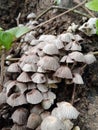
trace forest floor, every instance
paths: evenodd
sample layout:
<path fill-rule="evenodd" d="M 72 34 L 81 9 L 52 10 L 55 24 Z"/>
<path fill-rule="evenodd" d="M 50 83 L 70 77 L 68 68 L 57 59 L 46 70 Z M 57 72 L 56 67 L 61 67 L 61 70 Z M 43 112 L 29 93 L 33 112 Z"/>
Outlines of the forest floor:
<path fill-rule="evenodd" d="M 78 110 L 80 113 L 80 115 L 78 119 L 75 123 L 80 126 L 81 130 L 98 130 L 98 59 L 95 63 L 86 67 L 84 73 L 83 72 L 83 77 L 85 84 L 78 88 L 77 87 L 75 99 L 76 97 L 76 103 L 75 101 L 74 105 Z M 0 8 L 0 26 L 4 28 L 5 29 L 15 26 L 16 26 L 16 22 L 15 18 L 17 18 L 18 14 L 21 13 L 20 22 L 21 23 L 25 23 L 27 22 L 26 17 L 29 13 L 34 12 L 38 17 L 44 11 L 53 5 L 53 1 L 51 0 L 26 0 L 19 3 L 17 1 L 17 7 L 15 7 L 16 3 L 12 2 L 9 3 L 11 4 L 9 9 L 10 10 L 6 12 L 5 8 L 1 10 Z M 39 28 L 43 28 L 44 35 L 45 34 L 50 34 L 57 35 L 66 32 L 67 28 L 74 22 L 76 24 L 81 25 L 83 24 L 82 15 L 80 15 L 72 11 L 69 11 L 69 12 L 62 16 L 55 19 Z M 87 53 L 88 52 L 93 51 L 98 51 L 98 37 L 96 36 L 89 37 L 77 30 L 78 31 L 74 33 L 81 34 L 82 38 L 83 36 L 84 42 L 83 47 L 83 51 Z M 44 21 L 48 20 L 52 18 L 65 11 L 66 10 L 61 11 L 61 10 L 56 11 L 53 9 L 49 11 L 42 16 L 40 18 Z M 57 96 L 57 100 L 59 101 L 66 100 L 66 98 L 64 90 L 59 90 L 58 88 Z M 90 14 L 86 11 L 86 10 L 81 7 L 85 5 L 83 5 L 76 9 L 79 11 L 88 15 Z M 39 37 L 40 34 L 39 34 L 35 37 Z M 3 7 L 5 3 L 1 3 L 3 4 L 2 8 Z M 3 11 L 4 9 L 5 11 L 5 12 Z"/>

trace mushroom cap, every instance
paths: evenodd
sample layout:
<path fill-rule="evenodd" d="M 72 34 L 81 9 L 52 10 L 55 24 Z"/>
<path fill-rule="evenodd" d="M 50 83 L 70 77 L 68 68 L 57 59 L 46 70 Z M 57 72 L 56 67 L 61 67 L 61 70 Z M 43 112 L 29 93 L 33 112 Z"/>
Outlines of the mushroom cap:
<path fill-rule="evenodd" d="M 73 82 L 76 84 L 84 84 L 83 80 L 80 74 L 76 73 L 74 73 Z"/>
<path fill-rule="evenodd" d="M 43 52 L 46 54 L 51 55 L 59 54 L 59 52 L 56 46 L 57 45 L 52 44 L 48 44 L 44 46 L 46 47 L 43 48 Z"/>
<path fill-rule="evenodd" d="M 39 66 L 43 68 L 45 70 L 49 70 L 53 71 L 57 70 L 57 67 L 58 69 L 60 65 L 59 64 L 57 60 L 58 59 L 56 59 L 53 57 L 47 56 L 45 56 L 39 60 L 38 65 Z"/>
<path fill-rule="evenodd" d="M 69 53 L 68 57 L 69 56 L 72 60 L 79 62 L 85 62 L 85 60 L 84 55 L 80 52 L 74 51 L 76 52 Z"/>
<path fill-rule="evenodd" d="M 62 63 L 73 63 L 74 61 L 68 56 L 66 55 L 62 57 L 60 61 Z"/>
<path fill-rule="evenodd" d="M 38 104 L 39 103 L 43 100 L 43 96 L 42 95 L 38 90 L 34 89 L 32 90 L 26 94 L 26 96 L 28 103 L 34 104 Z"/>
<path fill-rule="evenodd" d="M 69 120 L 65 120 L 63 121 L 65 128 L 65 130 L 72 130 L 74 124 Z"/>
<path fill-rule="evenodd" d="M 22 72 L 17 78 L 17 81 L 25 83 L 28 82 L 32 81 L 31 80 L 27 73 L 26 72 Z"/>
<path fill-rule="evenodd" d="M 26 64 L 28 63 L 24 64 L 24 66 L 22 68 L 23 71 L 26 72 L 36 72 L 37 70 L 37 65 L 33 63 L 31 64 Z"/>
<path fill-rule="evenodd" d="M 61 121 L 57 118 L 53 116 L 49 116 L 47 117 L 42 121 L 41 126 L 41 130 L 65 130 L 65 128 L 63 122 Z"/>
<path fill-rule="evenodd" d="M 45 99 L 47 100 L 43 100 L 42 102 L 42 106 L 46 111 L 48 109 L 53 105 L 54 101 L 55 100 L 49 99 Z"/>
<path fill-rule="evenodd" d="M 58 38 L 54 41 L 54 43 L 58 49 L 63 49 L 64 47 L 64 45 L 62 41 Z"/>
<path fill-rule="evenodd" d="M 57 103 L 57 105 L 58 107 L 53 109 L 52 114 L 54 116 L 60 119 L 60 120 L 71 119 L 77 119 L 77 118 L 79 114 L 80 113 L 76 110 L 77 109 L 70 104 L 71 103 L 65 102 L 59 102 L 61 103 Z"/>
<path fill-rule="evenodd" d="M 84 55 L 85 60 L 87 64 L 91 64 L 96 61 L 96 60 L 95 56 L 91 53 L 87 53 L 89 54 Z"/>
<path fill-rule="evenodd" d="M 52 35 L 42 35 L 39 37 L 39 41 L 44 41 L 50 43 L 52 43 L 56 38 L 56 36 Z"/>
<path fill-rule="evenodd" d="M 4 104 L 5 102 L 6 104 L 6 93 L 3 91 L 1 91 L 0 94 L 0 105 Z"/>
<path fill-rule="evenodd" d="M 11 117 L 14 123 L 18 123 L 16 124 L 21 125 L 27 124 L 26 123 L 28 116 L 28 110 L 24 108 L 19 108 L 15 110 Z"/>
<path fill-rule="evenodd" d="M 41 118 L 38 114 L 32 113 L 31 113 L 28 118 L 27 124 L 27 128 L 34 129 L 38 127 L 41 123 Z"/>
<path fill-rule="evenodd" d="M 52 114 L 48 111 L 45 111 L 40 114 L 42 120 L 43 120 L 47 117 L 51 115 Z"/>
<path fill-rule="evenodd" d="M 28 14 L 27 19 L 32 19 L 36 18 L 36 17 L 35 13 L 31 12 L 33 13 Z"/>
<path fill-rule="evenodd" d="M 73 34 L 71 33 L 64 33 L 66 34 L 61 34 L 57 37 L 63 42 L 67 42 L 68 43 L 75 39 Z"/>
<path fill-rule="evenodd" d="M 14 124 L 10 130 L 27 130 L 27 128 L 26 127 L 22 125 L 23 126 L 15 124 Z"/>
<path fill-rule="evenodd" d="M 18 67 L 18 62 L 14 63 L 13 63 L 8 67 L 7 71 L 13 73 L 17 73 L 21 72 L 21 70 L 19 66 Z"/>
<path fill-rule="evenodd" d="M 13 107 L 25 104 L 27 104 L 26 98 L 25 98 L 24 94 L 16 93 L 12 93 L 14 94 L 10 94 L 12 95 L 7 98 L 7 103 L 11 106 Z"/>
<path fill-rule="evenodd" d="M 56 71 L 54 74 L 54 76 L 61 78 L 72 79 L 72 74 L 70 68 L 66 66 L 60 66 Z"/>
<path fill-rule="evenodd" d="M 30 109 L 30 113 L 34 113 L 40 115 L 44 110 L 40 104 L 36 104 L 38 105 L 32 106 L 34 107 Z"/>
<path fill-rule="evenodd" d="M 47 92 L 48 91 L 48 87 L 47 84 L 37 84 L 37 89 L 42 92 Z"/>
<path fill-rule="evenodd" d="M 40 73 L 34 73 L 31 77 L 31 78 L 34 83 L 39 83 L 37 84 L 41 83 L 45 83 L 46 82 L 46 78 L 44 74 Z"/>

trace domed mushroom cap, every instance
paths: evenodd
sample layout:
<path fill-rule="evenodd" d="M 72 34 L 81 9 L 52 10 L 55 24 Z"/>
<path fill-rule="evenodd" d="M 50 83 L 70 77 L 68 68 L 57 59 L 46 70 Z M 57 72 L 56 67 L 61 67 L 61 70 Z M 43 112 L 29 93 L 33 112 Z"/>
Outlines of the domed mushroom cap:
<path fill-rule="evenodd" d="M 57 48 L 54 44 L 48 44 L 43 48 L 43 52 L 46 54 L 51 55 L 59 54 L 59 52 Z"/>
<path fill-rule="evenodd" d="M 24 94 L 16 93 L 12 94 L 11 95 L 11 96 L 7 98 L 7 103 L 11 106 L 13 107 L 25 104 L 27 104 L 26 98 L 25 98 Z"/>
<path fill-rule="evenodd" d="M 60 61 L 62 63 L 73 63 L 74 61 L 67 55 L 66 55 L 62 57 Z"/>
<path fill-rule="evenodd" d="M 46 82 L 46 78 L 44 74 L 38 73 L 34 73 L 31 77 L 31 78 L 34 83 L 45 83 Z"/>
<path fill-rule="evenodd" d="M 34 104 L 38 104 L 39 103 L 43 100 L 43 96 L 42 95 L 38 90 L 34 89 L 33 90 L 27 93 L 26 96 L 28 103 Z"/>
<path fill-rule="evenodd" d="M 63 42 L 68 42 L 68 43 L 75 39 L 73 34 L 71 33 L 64 33 L 66 34 L 61 34 L 57 37 Z"/>
<path fill-rule="evenodd" d="M 37 70 L 37 65 L 33 63 L 31 64 L 24 64 L 24 66 L 22 68 L 23 71 L 26 72 L 36 72 Z"/>
<path fill-rule="evenodd" d="M 70 53 L 68 56 L 73 60 L 79 62 L 85 62 L 85 60 L 84 55 L 80 52 L 75 51 L 75 52 Z"/>
<path fill-rule="evenodd" d="M 53 105 L 54 101 L 55 100 L 50 99 L 46 99 L 42 101 L 42 106 L 46 111 L 48 109 Z"/>
<path fill-rule="evenodd" d="M 58 68 L 59 68 L 60 65 L 59 64 L 57 59 L 53 57 L 47 56 L 45 56 L 39 60 L 38 65 L 39 66 L 43 68 L 45 70 L 50 70 L 54 71 Z"/>
<path fill-rule="evenodd" d="M 8 68 L 7 71 L 12 73 L 16 73 L 19 72 L 17 73 L 21 72 L 20 66 L 19 68 L 17 61 L 16 63 L 12 63 Z"/>
<path fill-rule="evenodd" d="M 41 130 L 65 130 L 64 124 L 57 118 L 53 116 L 49 116 L 47 117 L 42 121 L 41 126 Z"/>
<path fill-rule="evenodd" d="M 24 126 L 19 125 L 15 124 L 14 124 L 10 130 L 26 130 L 28 129 Z"/>
<path fill-rule="evenodd" d="M 52 114 L 54 116 L 60 119 L 60 120 L 71 119 L 77 119 L 77 118 L 79 114 L 80 113 L 76 110 L 77 109 L 70 104 L 71 103 L 65 102 L 59 102 L 61 103 L 57 103 L 57 105 L 58 107 L 53 109 Z"/>
<path fill-rule="evenodd" d="M 54 41 L 54 43 L 58 49 L 63 49 L 64 47 L 64 45 L 62 41 L 58 38 Z"/>
<path fill-rule="evenodd" d="M 80 74 L 76 73 L 74 73 L 73 83 L 74 82 L 76 84 L 84 84 L 83 80 Z"/>
<path fill-rule="evenodd" d="M 37 84 L 37 89 L 42 92 L 47 92 L 48 91 L 48 87 L 47 84 Z"/>
<path fill-rule="evenodd" d="M 31 12 L 33 13 L 28 14 L 27 19 L 32 19 L 36 18 L 36 17 L 35 13 Z"/>
<path fill-rule="evenodd" d="M 17 77 L 17 81 L 27 83 L 25 82 L 30 82 L 31 80 L 27 73 L 26 72 L 23 72 Z"/>
<path fill-rule="evenodd" d="M 65 130 L 72 130 L 74 124 L 69 120 L 65 120 L 63 121 L 65 128 Z"/>
<path fill-rule="evenodd" d="M 44 110 L 40 104 L 36 104 L 38 105 L 32 106 L 34 107 L 30 109 L 30 113 L 34 113 L 40 115 Z"/>
<path fill-rule="evenodd" d="M 91 64 L 96 61 L 96 59 L 94 55 L 90 53 L 89 53 L 85 55 L 84 56 L 85 60 L 87 64 Z"/>
<path fill-rule="evenodd" d="M 38 127 L 41 123 L 41 117 L 38 115 L 34 113 L 31 113 L 28 118 L 27 124 L 27 128 L 34 129 Z"/>
<path fill-rule="evenodd" d="M 70 68 L 66 66 L 62 66 L 58 68 L 54 74 L 54 76 L 61 78 L 72 79 L 72 74 Z"/>
<path fill-rule="evenodd" d="M 15 110 L 11 117 L 14 123 L 18 123 L 16 124 L 21 125 L 26 124 L 26 123 L 28 116 L 28 110 L 24 108 L 19 108 Z"/>
<path fill-rule="evenodd" d="M 50 43 L 52 43 L 56 38 L 56 36 L 52 35 L 42 35 L 39 37 L 39 41 L 44 41 Z"/>

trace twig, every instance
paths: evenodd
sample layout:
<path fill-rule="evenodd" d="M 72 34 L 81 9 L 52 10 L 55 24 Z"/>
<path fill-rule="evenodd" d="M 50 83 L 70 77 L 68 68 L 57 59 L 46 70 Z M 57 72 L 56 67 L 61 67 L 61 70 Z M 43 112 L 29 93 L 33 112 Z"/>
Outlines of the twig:
<path fill-rule="evenodd" d="M 19 13 L 17 19 L 16 17 L 17 27 L 19 25 L 19 21 L 21 16 L 21 13 Z"/>
<path fill-rule="evenodd" d="M 2 87 L 3 85 L 4 76 L 5 70 L 4 72 L 5 67 L 4 69 L 5 56 L 5 49 L 2 50 L 1 61 L 1 83 L 0 83 Z"/>
<path fill-rule="evenodd" d="M 56 6 L 52 6 L 50 7 L 40 14 L 36 19 L 37 20 L 47 13 L 49 11 L 53 9 L 65 10 L 69 10 L 69 8 L 62 7 Z M 72 12 L 79 14 L 88 18 L 92 17 L 88 15 L 77 10 L 72 10 Z"/>

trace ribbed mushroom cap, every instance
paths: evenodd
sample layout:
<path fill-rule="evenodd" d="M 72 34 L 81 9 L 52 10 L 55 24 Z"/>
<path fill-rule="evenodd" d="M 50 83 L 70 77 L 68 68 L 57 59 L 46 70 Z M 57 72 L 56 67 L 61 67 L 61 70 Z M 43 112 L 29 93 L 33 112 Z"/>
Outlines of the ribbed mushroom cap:
<path fill-rule="evenodd" d="M 72 130 L 74 124 L 69 120 L 65 120 L 63 121 L 65 128 L 65 130 Z"/>
<path fill-rule="evenodd" d="M 41 123 L 41 118 L 38 114 L 32 113 L 31 113 L 28 118 L 27 124 L 27 128 L 34 129 L 36 129 Z"/>
<path fill-rule="evenodd" d="M 66 55 L 62 57 L 60 61 L 62 63 L 73 63 L 74 61 L 68 56 Z"/>
<path fill-rule="evenodd" d="M 39 37 L 39 41 L 44 41 L 50 43 L 52 43 L 56 38 L 56 36 L 52 35 L 42 35 Z"/>
<path fill-rule="evenodd" d="M 82 47 L 81 49 L 81 46 L 74 41 L 75 42 L 71 42 L 69 43 L 65 46 L 65 50 L 80 51 L 81 51 Z"/>
<path fill-rule="evenodd" d="M 63 49 L 64 47 L 64 45 L 62 41 L 58 38 L 54 41 L 54 43 L 58 49 Z"/>
<path fill-rule="evenodd" d="M 71 33 L 64 33 L 66 34 L 61 34 L 57 37 L 63 42 L 68 42 L 68 43 L 75 39 L 73 34 Z"/>
<path fill-rule="evenodd" d="M 34 104 L 38 104 L 39 103 L 43 100 L 43 96 L 42 95 L 38 90 L 34 89 L 33 90 L 27 93 L 26 96 L 28 103 Z"/>
<path fill-rule="evenodd" d="M 46 54 L 51 55 L 59 54 L 59 52 L 56 46 L 57 45 L 52 44 L 48 44 L 44 46 L 46 47 L 43 48 L 43 52 Z"/>
<path fill-rule="evenodd" d="M 64 124 L 57 118 L 53 116 L 49 116 L 47 117 L 42 121 L 41 126 L 41 130 L 65 130 Z"/>
<path fill-rule="evenodd" d="M 75 36 L 74 34 L 75 40 L 75 41 L 79 41 L 77 42 L 82 41 L 83 41 L 83 39 L 80 35 L 76 34 Z"/>
<path fill-rule="evenodd" d="M 17 81 L 27 83 L 25 82 L 29 82 L 32 81 L 26 72 L 23 72 L 17 77 Z"/>
<path fill-rule="evenodd" d="M 76 84 L 84 84 L 83 80 L 80 74 L 76 73 L 74 73 L 73 82 Z"/>
<path fill-rule="evenodd" d="M 34 73 L 31 77 L 31 78 L 34 83 L 45 83 L 46 82 L 46 78 L 44 74 L 38 73 Z"/>
<path fill-rule="evenodd" d="M 21 72 L 20 66 L 19 68 L 17 61 L 16 63 L 12 63 L 8 68 L 7 71 L 12 73 L 16 73 L 19 72 L 17 73 Z"/>
<path fill-rule="evenodd" d="M 39 60 L 38 65 L 39 66 L 43 68 L 45 70 L 50 70 L 54 71 L 57 70 L 57 67 L 58 69 L 60 65 L 59 64 L 57 60 L 58 59 L 56 59 L 53 57 L 47 56 L 45 56 Z"/>
<path fill-rule="evenodd" d="M 34 46 L 39 44 L 39 40 L 35 39 L 33 39 L 30 44 L 30 45 Z"/>
<path fill-rule="evenodd" d="M 25 104 L 27 104 L 26 98 L 25 98 L 24 94 L 17 93 L 13 93 L 10 97 L 7 98 L 7 103 L 11 106 L 13 107 Z"/>
<path fill-rule="evenodd" d="M 66 66 L 62 66 L 58 68 L 54 74 L 54 76 L 61 78 L 72 79 L 72 74 L 70 68 Z"/>
<path fill-rule="evenodd" d="M 48 109 L 53 105 L 54 101 L 53 99 L 44 99 L 42 102 L 42 106 L 46 111 Z"/>
<path fill-rule="evenodd" d="M 48 91 L 48 87 L 47 84 L 37 84 L 37 89 L 42 92 L 47 92 Z"/>
<path fill-rule="evenodd" d="M 85 60 L 84 55 L 80 52 L 75 51 L 75 52 L 70 53 L 68 56 L 73 60 L 79 62 L 85 62 Z"/>
<path fill-rule="evenodd" d="M 15 124 L 14 124 L 10 130 L 26 130 L 28 129 L 24 126 L 19 125 Z"/>
<path fill-rule="evenodd" d="M 52 100 L 56 99 L 56 94 L 50 91 L 43 93 L 43 99 L 47 100 L 48 99 Z"/>
<path fill-rule="evenodd" d="M 91 53 L 87 53 L 89 54 L 84 55 L 85 60 L 87 64 L 91 64 L 96 61 L 96 60 L 95 56 Z"/>
<path fill-rule="evenodd" d="M 33 63 L 31 64 L 27 64 L 29 63 L 25 64 L 24 65 L 22 68 L 23 71 L 26 72 L 36 72 L 37 70 L 37 65 Z"/>
<path fill-rule="evenodd" d="M 30 109 L 30 113 L 34 113 L 40 115 L 44 110 L 40 104 L 36 104 L 38 105 L 32 106 L 34 107 Z"/>
<path fill-rule="evenodd" d="M 60 119 L 60 120 L 71 119 L 77 119 L 77 118 L 79 114 L 80 113 L 76 110 L 77 109 L 70 104 L 71 103 L 65 102 L 59 102 L 61 103 L 57 103 L 57 105 L 58 107 L 53 109 L 52 114 L 54 116 Z"/>
<path fill-rule="evenodd" d="M 20 92 L 22 94 L 28 89 L 27 85 L 25 83 L 17 82 L 16 83 L 16 87 L 15 92 Z"/>
<path fill-rule="evenodd" d="M 11 117 L 11 118 L 13 121 L 15 123 L 19 125 L 26 125 L 26 123 L 28 116 L 28 110 L 24 108 L 19 108 L 15 110 Z"/>
<path fill-rule="evenodd" d="M 46 73 L 47 71 L 43 69 L 43 68 L 39 66 L 37 70 L 37 72 L 42 73 Z"/>
<path fill-rule="evenodd" d="M 45 111 L 40 114 L 40 115 L 43 121 L 46 117 L 50 116 L 51 113 L 49 111 Z"/>

